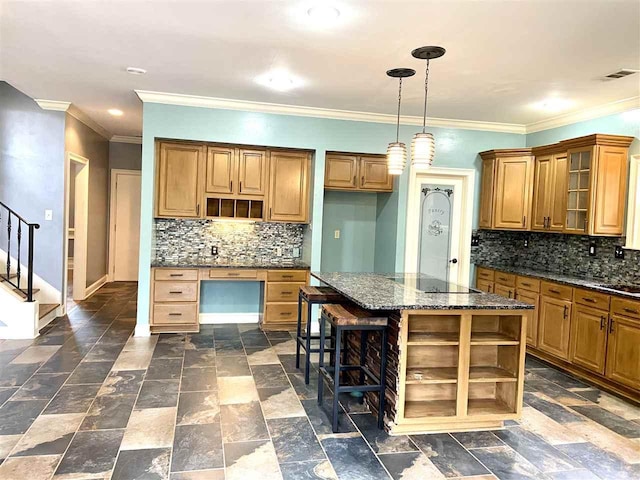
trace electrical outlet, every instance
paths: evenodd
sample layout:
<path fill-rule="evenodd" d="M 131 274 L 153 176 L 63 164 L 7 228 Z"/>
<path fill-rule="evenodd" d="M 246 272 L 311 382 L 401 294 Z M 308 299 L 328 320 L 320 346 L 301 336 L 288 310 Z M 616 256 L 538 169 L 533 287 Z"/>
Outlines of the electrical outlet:
<path fill-rule="evenodd" d="M 590 241 L 589 246 L 588 252 L 589 256 L 596 256 L 596 242 L 594 241 Z"/>
<path fill-rule="evenodd" d="M 530 247 L 529 246 L 529 239 L 527 238 L 525 238 L 523 242 L 523 246 L 526 248 Z"/>
<path fill-rule="evenodd" d="M 281 247 L 277 247 L 276 250 L 276 255 L 278 256 L 282 256 L 283 252 L 282 253 L 282 249 Z"/>
<path fill-rule="evenodd" d="M 300 248 L 298 247 L 294 247 L 292 250 L 292 255 L 295 259 L 296 258 L 300 257 Z"/>
<path fill-rule="evenodd" d="M 340 237 L 340 230 L 335 230 L 334 233 L 334 237 L 335 239 L 339 239 Z"/>
<path fill-rule="evenodd" d="M 213 256 L 217 256 L 218 254 L 218 247 L 216 246 L 211 246 L 211 255 Z"/>
<path fill-rule="evenodd" d="M 47 221 L 51 221 L 53 216 L 53 214 L 52 210 L 48 209 L 46 209 L 45 212 L 45 220 Z"/>
<path fill-rule="evenodd" d="M 479 246 L 480 242 L 480 240 L 479 236 L 475 235 L 472 235 L 471 242 L 471 246 L 474 247 Z"/>
<path fill-rule="evenodd" d="M 622 246 L 616 246 L 615 248 L 614 257 L 617 259 L 624 259 L 624 250 Z"/>

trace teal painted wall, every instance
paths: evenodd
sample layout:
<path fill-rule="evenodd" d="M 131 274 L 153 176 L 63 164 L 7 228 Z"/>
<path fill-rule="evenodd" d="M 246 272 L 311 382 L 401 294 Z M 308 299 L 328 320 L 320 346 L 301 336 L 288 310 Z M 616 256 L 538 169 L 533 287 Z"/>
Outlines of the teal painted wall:
<path fill-rule="evenodd" d="M 313 166 L 312 226 L 305 234 L 305 245 L 312 245 L 304 254 L 310 261 L 311 269 L 321 269 L 324 194 L 323 189 L 325 151 L 346 151 L 365 153 L 385 153 L 388 142 L 395 137 L 395 125 L 386 124 L 224 110 L 144 103 L 143 109 L 142 194 L 140 244 L 140 263 L 138 309 L 138 324 L 143 328 L 148 324 L 153 205 L 154 173 L 155 165 L 154 138 L 168 138 L 309 149 L 315 151 Z M 377 197 L 376 210 L 374 268 L 379 271 L 403 270 L 408 176 L 408 170 L 396 180 L 395 192 Z M 525 145 L 525 135 L 442 128 L 429 128 L 437 140 L 435 166 L 479 169 L 480 161 L 478 152 L 489 149 L 521 147 Z M 419 127 L 402 125 L 400 129 L 400 140 L 409 145 L 412 137 Z M 479 190 L 476 184 L 475 199 L 478 204 Z M 477 225 L 477 212 L 474 212 L 474 225 Z"/>
<path fill-rule="evenodd" d="M 260 313 L 263 299 L 264 286 L 262 282 L 249 281 L 245 282 L 241 281 L 201 281 L 200 304 L 200 313 Z"/>

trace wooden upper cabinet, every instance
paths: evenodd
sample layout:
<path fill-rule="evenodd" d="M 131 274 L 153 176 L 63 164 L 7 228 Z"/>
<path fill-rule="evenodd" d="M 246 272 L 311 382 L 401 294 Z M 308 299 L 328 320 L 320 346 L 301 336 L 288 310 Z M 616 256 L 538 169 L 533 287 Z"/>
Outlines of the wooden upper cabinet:
<path fill-rule="evenodd" d="M 596 235 L 622 235 L 624 226 L 624 217 L 626 202 L 628 158 L 628 147 L 624 147 L 605 145 L 597 146 L 597 158 L 594 172 L 595 186 L 594 205 L 591 212 L 591 223 L 592 227 L 591 234 Z"/>
<path fill-rule="evenodd" d="M 562 232 L 565 226 L 566 208 L 567 197 L 566 193 L 567 185 L 568 166 L 567 153 L 559 154 L 553 156 L 552 181 L 551 203 L 548 224 L 548 230 Z"/>
<path fill-rule="evenodd" d="M 201 145 L 184 144 L 165 142 L 160 142 L 157 151 L 156 190 L 156 216 L 161 217 L 178 217 L 199 218 L 201 214 L 200 204 L 202 191 L 201 186 L 201 179 L 203 167 L 204 149 Z"/>
<path fill-rule="evenodd" d="M 553 162 L 553 155 L 535 156 L 534 196 L 533 201 L 532 221 L 531 230 L 547 230 L 547 223 L 550 216 L 552 198 L 553 182 L 553 176 L 552 172 Z"/>
<path fill-rule="evenodd" d="M 607 342 L 608 316 L 608 312 L 576 304 L 574 303 L 571 327 L 570 344 L 570 361 L 599 374 L 604 374 Z"/>
<path fill-rule="evenodd" d="M 268 169 L 266 151 L 260 150 L 254 150 L 240 149 L 238 153 L 238 188 L 237 193 L 240 195 L 252 195 L 261 196 L 265 195 L 267 187 Z"/>
<path fill-rule="evenodd" d="M 572 302 L 567 300 L 563 300 L 541 295 L 539 307 L 539 314 L 538 348 L 551 354 L 566 360 L 569 358 L 569 348 L 571 321 L 571 316 Z"/>
<path fill-rule="evenodd" d="M 358 185 L 357 181 L 358 173 L 358 156 L 329 154 L 326 156 L 325 169 L 325 188 L 348 189 L 356 189 Z"/>
<path fill-rule="evenodd" d="M 629 386 L 636 389 L 640 389 L 640 322 L 615 315 L 611 315 L 608 333 L 608 342 L 606 366 L 606 376 L 612 380 Z"/>
<path fill-rule="evenodd" d="M 496 164 L 494 198 L 493 221 L 494 228 L 514 230 L 528 230 L 531 217 L 530 213 L 533 169 L 532 156 L 522 156 L 518 157 L 498 158 Z"/>
<path fill-rule="evenodd" d="M 567 172 L 567 157 L 565 152 L 557 153 L 559 146 L 555 145 L 550 147 L 534 148 L 533 152 L 535 156 L 535 169 L 533 195 L 532 224 L 530 229 L 540 231 L 562 231 L 564 227 L 566 210 Z"/>
<path fill-rule="evenodd" d="M 360 159 L 360 164 L 359 168 L 360 180 L 359 188 L 363 190 L 382 191 L 393 191 L 393 177 L 388 172 L 386 160 L 384 157 L 370 157 L 362 156 Z"/>
<path fill-rule="evenodd" d="M 480 210 L 479 217 L 479 226 L 482 228 L 492 228 L 494 188 L 495 164 L 495 158 L 487 158 L 482 160 L 481 185 Z"/>
<path fill-rule="evenodd" d="M 389 175 L 387 168 L 386 160 L 384 156 L 350 154 L 328 153 L 326 156 L 324 189 L 333 190 L 346 190 L 380 192 L 393 192 L 393 176 Z"/>
<path fill-rule="evenodd" d="M 270 174 L 268 219 L 272 221 L 295 222 L 308 223 L 309 197 L 309 180 L 310 158 L 308 152 L 272 151 L 270 155 Z"/>
<path fill-rule="evenodd" d="M 205 191 L 208 193 L 215 193 L 230 194 L 234 193 L 234 182 L 236 179 L 236 170 L 235 153 L 236 149 L 232 147 L 227 147 L 209 146 L 207 150 L 206 174 Z"/>

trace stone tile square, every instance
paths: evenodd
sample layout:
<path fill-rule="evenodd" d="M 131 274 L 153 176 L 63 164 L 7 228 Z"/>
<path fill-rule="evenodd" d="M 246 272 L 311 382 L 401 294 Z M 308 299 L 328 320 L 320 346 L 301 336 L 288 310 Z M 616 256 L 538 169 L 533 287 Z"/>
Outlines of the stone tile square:
<path fill-rule="evenodd" d="M 161 480 L 168 480 L 169 476 L 169 466 L 171 449 L 167 448 L 155 449 L 131 450 L 121 451 L 119 455 L 110 480 L 152 479 Z"/>
<path fill-rule="evenodd" d="M 48 346 L 31 346 L 26 349 L 11 361 L 11 364 L 36 364 L 45 362 L 59 350 L 60 346 L 56 345 Z"/>
<path fill-rule="evenodd" d="M 267 420 L 268 427 L 277 456 L 279 463 L 298 462 L 313 460 L 323 460 L 326 458 L 314 431 L 306 417 L 299 417 L 297 418 L 287 418 L 271 419 Z"/>
<path fill-rule="evenodd" d="M 125 430 L 104 430 L 102 431 L 90 431 L 78 432 L 73 439 L 55 473 L 56 480 L 91 478 L 104 478 L 110 473 L 114 465 L 120 444 Z"/>
<path fill-rule="evenodd" d="M 24 434 L 34 421 L 40 414 L 49 400 L 13 400 L 5 403 L 0 409 L 0 435 L 9 435 Z"/>
<path fill-rule="evenodd" d="M 255 466 L 260 464 L 260 478 L 266 480 L 279 480 L 282 478 L 273 446 L 269 440 L 260 441 L 244 442 L 224 444 L 226 465 L 226 480 L 247 480 L 256 474 Z"/>
<path fill-rule="evenodd" d="M 127 425 L 131 412 L 136 401 L 136 395 L 103 395 L 97 397 L 90 409 L 81 425 L 80 430 L 124 429 Z"/>
<path fill-rule="evenodd" d="M 67 382 L 68 385 L 75 384 L 102 384 L 111 370 L 114 361 L 96 361 L 88 362 L 82 361 L 69 378 Z"/>
<path fill-rule="evenodd" d="M 216 367 L 216 360 L 215 351 L 212 347 L 207 349 L 191 350 L 185 350 L 184 363 L 184 368 L 199 367 Z"/>
<path fill-rule="evenodd" d="M 219 424 L 206 424 L 204 425 L 182 425 L 176 427 L 173 449 L 173 453 L 171 467 L 171 472 L 179 472 L 220 468 L 224 466 L 223 451 L 221 433 Z"/>
<path fill-rule="evenodd" d="M 173 441 L 177 407 L 164 407 L 162 408 L 154 408 L 139 410 L 134 410 L 131 415 L 124 434 L 121 447 L 122 450 L 135 450 L 152 448 L 171 447 Z"/>
<path fill-rule="evenodd" d="M 269 439 L 269 435 L 261 409 L 259 401 L 247 403 L 230 405 L 221 405 L 220 410 L 224 443 L 249 441 Z"/>
<path fill-rule="evenodd" d="M 245 356 L 218 356 L 216 360 L 218 377 L 235 377 L 251 375 L 251 371 Z"/>
<path fill-rule="evenodd" d="M 100 385 L 64 385 L 58 392 L 46 408 L 43 414 L 85 413 L 88 411 L 98 392 Z"/>
<path fill-rule="evenodd" d="M 265 388 L 259 388 L 258 392 L 265 418 L 301 417 L 305 416 L 305 412 L 295 391 L 289 386 Z"/>
<path fill-rule="evenodd" d="M 253 377 L 249 376 L 244 376 L 240 377 L 218 377 L 218 388 L 219 400 L 221 405 L 253 402 L 259 400 L 258 394 Z"/>
<path fill-rule="evenodd" d="M 141 387 L 145 374 L 145 370 L 125 370 L 123 371 L 112 371 L 107 377 L 99 391 L 99 395 L 109 395 L 126 394 L 137 395 Z"/>
<path fill-rule="evenodd" d="M 11 454 L 13 456 L 61 455 L 65 452 L 73 436 L 83 419 L 84 414 L 74 414 L 50 415 L 41 415 L 34 422 L 28 431 L 21 439 L 15 447 Z"/>
<path fill-rule="evenodd" d="M 182 369 L 182 378 L 180 388 L 181 391 L 209 391 L 217 389 L 217 375 L 215 367 L 208 367 L 204 368 L 196 367 Z"/>
<path fill-rule="evenodd" d="M 178 406 L 177 421 L 178 425 L 195 424 L 199 424 L 220 423 L 220 407 L 217 394 L 216 392 L 187 392 L 180 394 Z"/>
<path fill-rule="evenodd" d="M 181 374 L 183 358 L 153 358 L 148 368 L 146 376 L 146 380 L 160 380 L 179 379 Z"/>
<path fill-rule="evenodd" d="M 260 388 L 273 387 L 290 386 L 288 378 L 283 369 L 280 365 L 276 364 L 277 365 L 256 365 L 251 367 L 251 371 L 257 387 Z"/>
<path fill-rule="evenodd" d="M 161 380 L 157 381 L 151 380 L 145 380 L 142 385 L 135 407 L 138 409 L 166 407 L 173 407 L 177 406 L 179 386 L 179 381 L 173 380 Z"/>
<path fill-rule="evenodd" d="M 0 466 L 0 478 L 4 480 L 47 479 L 51 478 L 60 459 L 60 456 L 46 456 L 18 457 L 6 459 Z"/>

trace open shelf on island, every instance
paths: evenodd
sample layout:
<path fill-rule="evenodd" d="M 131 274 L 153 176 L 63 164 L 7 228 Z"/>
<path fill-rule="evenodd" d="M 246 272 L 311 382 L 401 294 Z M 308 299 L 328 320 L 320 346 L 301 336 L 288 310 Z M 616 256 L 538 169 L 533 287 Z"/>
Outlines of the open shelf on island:
<path fill-rule="evenodd" d="M 490 382 L 513 382 L 517 381 L 517 377 L 515 373 L 513 373 L 506 369 L 494 366 L 471 366 L 469 373 L 469 382 L 473 383 Z"/>
<path fill-rule="evenodd" d="M 455 416 L 456 412 L 456 400 L 433 400 L 431 401 L 409 401 L 405 403 L 404 417 L 407 418 L 434 417 L 440 417 Z"/>
<path fill-rule="evenodd" d="M 428 368 L 413 367 L 407 368 L 406 381 L 407 384 L 427 384 L 450 383 L 457 383 L 458 369 L 457 367 L 448 367 Z"/>
<path fill-rule="evenodd" d="M 521 342 L 519 340 L 513 337 L 508 334 L 497 332 L 472 332 L 471 337 L 471 345 L 517 345 Z"/>
<path fill-rule="evenodd" d="M 471 345 L 518 345 L 520 342 L 520 333 L 521 317 L 516 315 L 507 315 L 503 316 L 493 315 L 473 315 L 471 326 Z"/>
<path fill-rule="evenodd" d="M 498 399 L 470 399 L 468 405 L 467 410 L 469 416 L 492 415 L 505 415 L 515 413 L 515 411 L 505 403 Z"/>
<path fill-rule="evenodd" d="M 455 332 L 413 332 L 408 335 L 407 345 L 458 345 L 459 343 L 459 333 Z"/>

